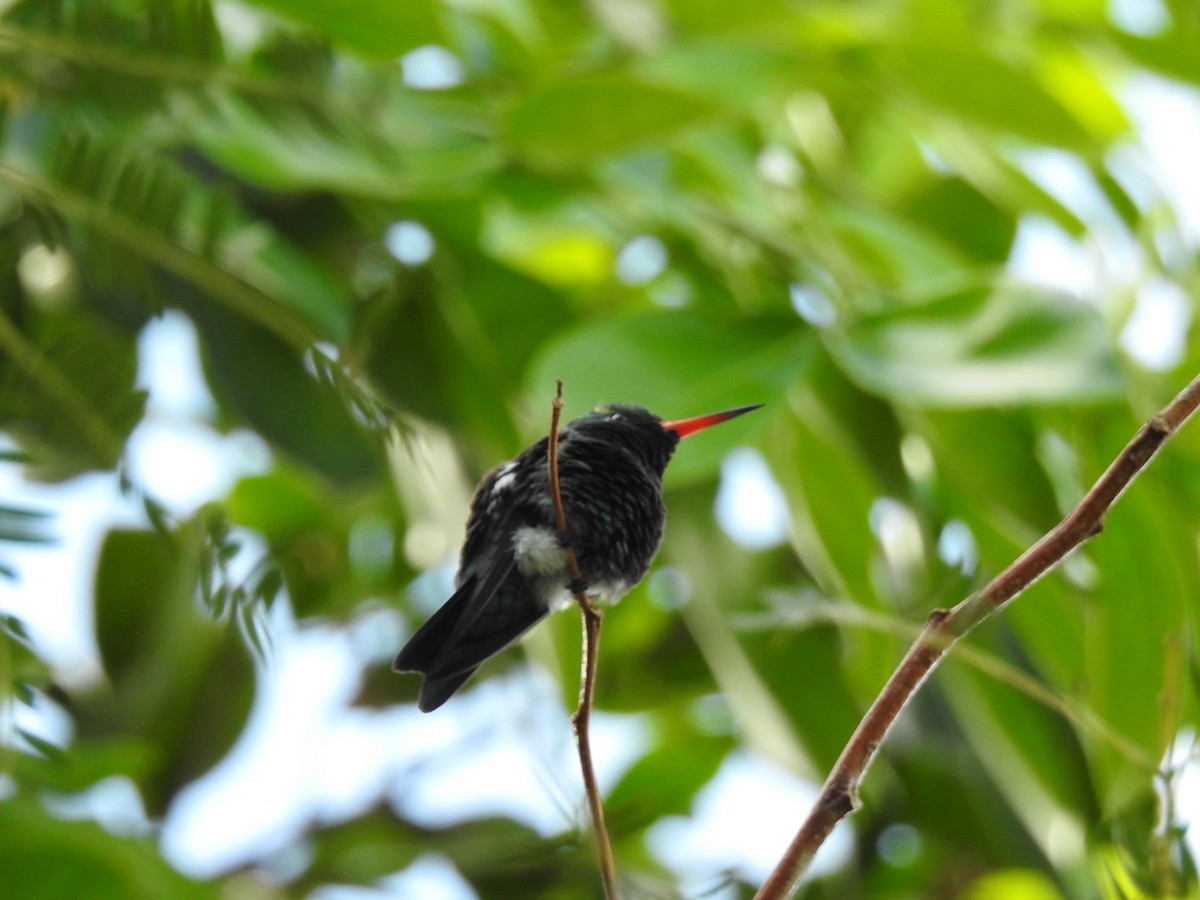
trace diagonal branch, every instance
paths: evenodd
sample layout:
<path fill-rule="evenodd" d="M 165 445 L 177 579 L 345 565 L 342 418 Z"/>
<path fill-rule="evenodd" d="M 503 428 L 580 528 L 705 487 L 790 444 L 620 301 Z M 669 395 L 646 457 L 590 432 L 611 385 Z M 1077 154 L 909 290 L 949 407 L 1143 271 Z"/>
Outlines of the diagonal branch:
<path fill-rule="evenodd" d="M 1200 375 L 1142 427 L 1074 509 L 1064 519 L 982 589 L 949 610 L 934 610 L 922 631 L 857 727 L 828 777 L 813 808 L 777 866 L 757 892 L 755 900 L 778 900 L 792 895 L 816 853 L 837 822 L 857 808 L 859 786 L 878 749 L 900 712 L 954 643 L 992 615 L 1057 564 L 1078 545 L 1101 532 L 1105 515 L 1122 493 L 1168 439 L 1200 405 Z"/>
<path fill-rule="evenodd" d="M 582 590 L 583 574 L 573 547 L 569 544 L 566 518 L 560 490 L 557 454 L 558 430 L 562 407 L 562 382 L 558 379 L 556 394 L 552 407 L 552 417 L 548 446 L 549 479 L 557 527 L 564 544 L 576 600 L 580 607 L 584 625 L 579 703 L 571 719 L 576 741 L 587 799 L 591 815 L 606 898 L 613 900 L 618 897 L 615 862 L 605 821 L 601 797 L 593 765 L 590 741 L 590 715 L 592 710 L 602 618 L 602 613 L 587 598 Z"/>

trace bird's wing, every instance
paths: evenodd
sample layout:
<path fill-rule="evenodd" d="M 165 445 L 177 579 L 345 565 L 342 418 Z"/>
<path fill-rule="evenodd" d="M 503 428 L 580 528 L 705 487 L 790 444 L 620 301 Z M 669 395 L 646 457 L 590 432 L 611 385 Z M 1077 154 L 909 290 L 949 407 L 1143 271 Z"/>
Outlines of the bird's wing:
<path fill-rule="evenodd" d="M 449 699 L 474 673 L 477 669 L 472 668 L 464 671 L 440 678 L 434 678 L 426 677 L 422 684 L 418 699 L 418 708 L 425 713 L 431 712 L 439 707 Z"/>
<path fill-rule="evenodd" d="M 491 565 L 469 576 L 452 596 L 413 634 L 394 660 L 393 669 L 398 672 L 425 672 L 441 667 L 443 652 L 461 634 L 473 624 L 492 598 L 497 589 L 514 565 L 513 553 L 508 552 L 493 560 Z"/>
<path fill-rule="evenodd" d="M 393 667 L 396 671 L 420 671 L 430 678 L 440 678 L 474 668 L 509 644 L 546 615 L 548 608 L 539 601 L 526 581 L 515 568 L 515 558 L 512 546 L 506 544 L 492 548 L 483 559 L 477 559 L 456 592 L 416 631 L 396 657 Z"/>
<path fill-rule="evenodd" d="M 392 663 L 395 670 L 422 672 L 425 676 L 418 705 L 426 712 L 441 704 L 464 682 L 482 662 L 508 645 L 547 614 L 548 608 L 537 599 L 531 586 L 515 567 L 515 557 L 511 537 L 517 521 L 532 514 L 530 505 L 512 502 L 512 482 L 497 483 L 512 472 L 539 472 L 536 462 L 531 467 L 523 457 L 545 455 L 545 439 L 516 460 L 493 469 L 481 482 L 473 497 L 457 590 L 413 635 Z"/>
<path fill-rule="evenodd" d="M 393 666 L 398 671 L 418 671 L 425 675 L 417 704 L 423 712 L 432 711 L 446 701 L 474 672 L 484 661 L 504 648 L 548 614 L 549 608 L 537 600 L 524 581 L 515 572 L 510 580 L 508 576 L 512 570 L 512 557 L 509 553 L 507 567 L 489 572 L 485 579 L 472 577 L 416 632 L 397 656 Z M 496 595 L 505 592 L 502 599 Z"/>
<path fill-rule="evenodd" d="M 506 595 L 501 599 L 494 594 L 486 604 L 486 608 L 469 617 L 464 616 L 447 638 L 440 651 L 424 670 L 427 678 L 440 678 L 474 668 L 506 647 L 548 614 L 549 608 L 535 597 L 528 589 L 523 579 L 516 579 L 502 587 Z"/>

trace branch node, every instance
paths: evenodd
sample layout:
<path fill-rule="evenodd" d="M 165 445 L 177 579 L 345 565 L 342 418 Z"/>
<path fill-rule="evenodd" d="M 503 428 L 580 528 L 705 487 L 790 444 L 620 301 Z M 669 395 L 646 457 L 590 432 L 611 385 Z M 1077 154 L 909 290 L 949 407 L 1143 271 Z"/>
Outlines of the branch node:
<path fill-rule="evenodd" d="M 927 627 L 933 629 L 940 629 L 952 614 L 952 610 L 942 608 L 932 610 L 928 615 L 926 622 Z"/>
<path fill-rule="evenodd" d="M 819 805 L 823 808 L 837 820 L 857 810 L 861 805 L 856 787 L 850 780 L 846 779 L 836 783 L 823 793 L 819 800 Z"/>

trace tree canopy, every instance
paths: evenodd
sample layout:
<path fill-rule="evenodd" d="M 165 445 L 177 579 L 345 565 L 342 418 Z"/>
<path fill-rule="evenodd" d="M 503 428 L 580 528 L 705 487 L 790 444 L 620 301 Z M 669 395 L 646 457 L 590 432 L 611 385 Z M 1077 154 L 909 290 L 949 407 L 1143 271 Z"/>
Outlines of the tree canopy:
<path fill-rule="evenodd" d="M 450 862 L 480 896 L 596 897 L 600 888 L 575 786 L 557 834 L 486 813 L 437 828 L 413 819 L 395 799 L 423 776 L 415 764 L 359 809 L 297 828 L 293 865 L 261 858 L 205 878 L 169 865 L 154 834 L 187 789 L 245 740 L 280 629 L 407 634 L 436 606 L 475 480 L 546 433 L 556 378 L 564 382 L 567 418 L 605 402 L 638 402 L 671 419 L 757 402 L 767 406 L 682 447 L 666 476 L 667 536 L 653 574 L 606 617 L 596 705 L 638 723 L 643 739 L 605 798 L 622 883 L 631 896 L 669 896 L 695 888 L 646 842 L 655 825 L 690 812 L 723 763 L 743 752 L 819 782 L 930 610 L 964 598 L 1062 518 L 1142 423 L 1200 370 L 1195 314 L 1200 228 L 1160 128 L 1200 122 L 1200 10 L 1191 1 L 981 0 L 473 2 L 469 0 L 14 0 L 0 12 L 0 398 L 1 466 L 43 483 L 108 472 L 143 519 L 104 534 L 89 599 L 102 678 L 72 684 L 15 614 L 0 617 L 0 883 L 18 897 L 306 896 L 327 885 L 373 885 L 433 853 Z M 847 830 L 854 849 L 801 887 L 802 897 L 1181 896 L 1196 890 L 1184 786 L 1199 721 L 1195 624 L 1200 577 L 1200 431 L 1184 429 L 1110 514 L 1104 532 L 952 652 L 888 741 Z M 267 462 L 195 510 L 170 509 L 130 467 L 132 437 L 154 420 L 139 373 L 138 336 L 166 315 L 191 323 L 213 405 L 198 425 L 260 441 Z M 568 613 L 484 668 L 473 684 L 548 672 L 556 688 L 511 702 L 573 708 L 578 687 L 579 621 Z M 361 648 L 354 709 L 376 716 L 414 703 L 418 679 L 391 674 L 388 648 Z M 21 590 L 18 543 L 53 540 L 59 514 L 0 499 L 0 579 Z M 134 786 L 146 818 L 132 833 L 54 804 L 115 776 Z M 745 484 L 781 493 L 780 532 L 749 539 L 714 518 L 714 502 L 762 517 Z M 71 737 L 59 743 L 22 726 L 25 709 L 66 713 Z M 720 891 L 749 897 L 754 878 L 735 870 Z"/>

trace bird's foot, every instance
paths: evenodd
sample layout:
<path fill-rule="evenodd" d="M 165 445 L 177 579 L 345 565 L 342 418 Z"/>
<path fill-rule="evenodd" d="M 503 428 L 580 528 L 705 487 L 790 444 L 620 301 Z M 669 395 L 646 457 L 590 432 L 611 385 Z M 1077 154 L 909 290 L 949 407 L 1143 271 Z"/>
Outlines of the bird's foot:
<path fill-rule="evenodd" d="M 568 590 L 575 596 L 585 596 L 589 586 L 587 578 L 580 578 L 572 579 L 568 584 Z"/>

